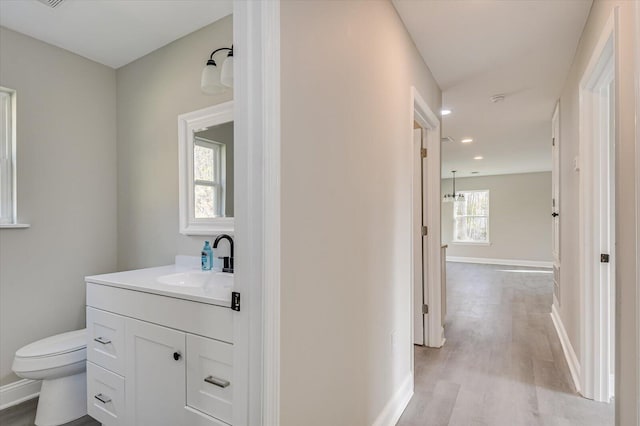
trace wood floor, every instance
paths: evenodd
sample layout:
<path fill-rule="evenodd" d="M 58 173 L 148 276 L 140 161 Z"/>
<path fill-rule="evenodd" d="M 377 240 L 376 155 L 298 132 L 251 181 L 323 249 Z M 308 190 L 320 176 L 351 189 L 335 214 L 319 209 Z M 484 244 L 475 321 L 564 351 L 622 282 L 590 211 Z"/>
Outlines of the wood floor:
<path fill-rule="evenodd" d="M 38 399 L 33 399 L 13 407 L 0 411 L 0 426 L 33 426 L 35 418 L 37 403 Z M 100 426 L 100 423 L 88 416 L 86 416 L 69 423 L 67 423 L 63 426 Z"/>
<path fill-rule="evenodd" d="M 542 271 L 534 272 L 507 272 L 513 270 L 537 270 L 533 268 L 447 263 L 448 313 L 445 327 L 446 343 L 440 350 L 415 346 L 415 394 L 399 421 L 398 426 L 438 426 L 442 425 L 473 426 L 606 426 L 614 424 L 614 404 L 597 403 L 580 397 L 575 391 L 560 343 L 549 315 L 552 302 L 552 275 Z"/>

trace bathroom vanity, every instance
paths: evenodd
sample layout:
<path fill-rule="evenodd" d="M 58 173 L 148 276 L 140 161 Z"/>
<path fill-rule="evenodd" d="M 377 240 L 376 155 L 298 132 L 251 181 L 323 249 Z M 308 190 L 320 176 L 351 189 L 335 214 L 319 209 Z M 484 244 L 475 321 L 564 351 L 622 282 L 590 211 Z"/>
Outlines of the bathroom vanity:
<path fill-rule="evenodd" d="M 197 262 L 177 256 L 176 265 L 86 277 L 87 308 L 87 402 L 89 415 L 106 425 L 154 426 L 171 425 L 232 425 L 233 312 L 230 308 L 234 275 L 212 271 L 199 271 Z"/>

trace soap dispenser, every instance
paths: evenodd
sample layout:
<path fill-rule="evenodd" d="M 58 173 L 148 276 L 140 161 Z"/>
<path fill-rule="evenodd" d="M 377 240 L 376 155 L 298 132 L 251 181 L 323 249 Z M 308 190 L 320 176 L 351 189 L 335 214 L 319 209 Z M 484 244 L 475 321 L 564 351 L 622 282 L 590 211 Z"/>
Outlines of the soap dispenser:
<path fill-rule="evenodd" d="M 201 253 L 201 262 L 202 270 L 207 271 L 212 270 L 213 260 L 213 255 L 211 246 L 209 241 L 205 241 L 205 243 Z"/>

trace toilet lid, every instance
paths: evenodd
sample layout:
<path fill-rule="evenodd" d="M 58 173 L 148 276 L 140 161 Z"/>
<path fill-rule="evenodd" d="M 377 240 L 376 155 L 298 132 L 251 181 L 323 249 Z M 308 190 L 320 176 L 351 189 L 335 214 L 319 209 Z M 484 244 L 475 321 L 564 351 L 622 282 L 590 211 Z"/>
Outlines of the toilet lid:
<path fill-rule="evenodd" d="M 52 356 L 75 351 L 86 348 L 87 340 L 87 334 L 86 329 L 83 329 L 52 336 L 32 343 L 23 347 L 16 352 L 16 356 L 24 358 L 37 357 L 43 357 Z"/>

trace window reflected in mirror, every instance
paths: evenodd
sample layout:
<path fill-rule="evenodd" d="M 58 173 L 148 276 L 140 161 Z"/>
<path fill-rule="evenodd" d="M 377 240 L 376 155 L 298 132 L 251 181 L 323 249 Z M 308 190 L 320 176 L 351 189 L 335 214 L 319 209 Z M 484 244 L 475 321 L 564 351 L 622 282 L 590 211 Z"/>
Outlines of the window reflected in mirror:
<path fill-rule="evenodd" d="M 233 122 L 228 122 L 194 132 L 194 173 L 193 177 L 194 189 L 194 215 L 196 219 L 203 219 L 221 217 L 233 217 Z"/>

